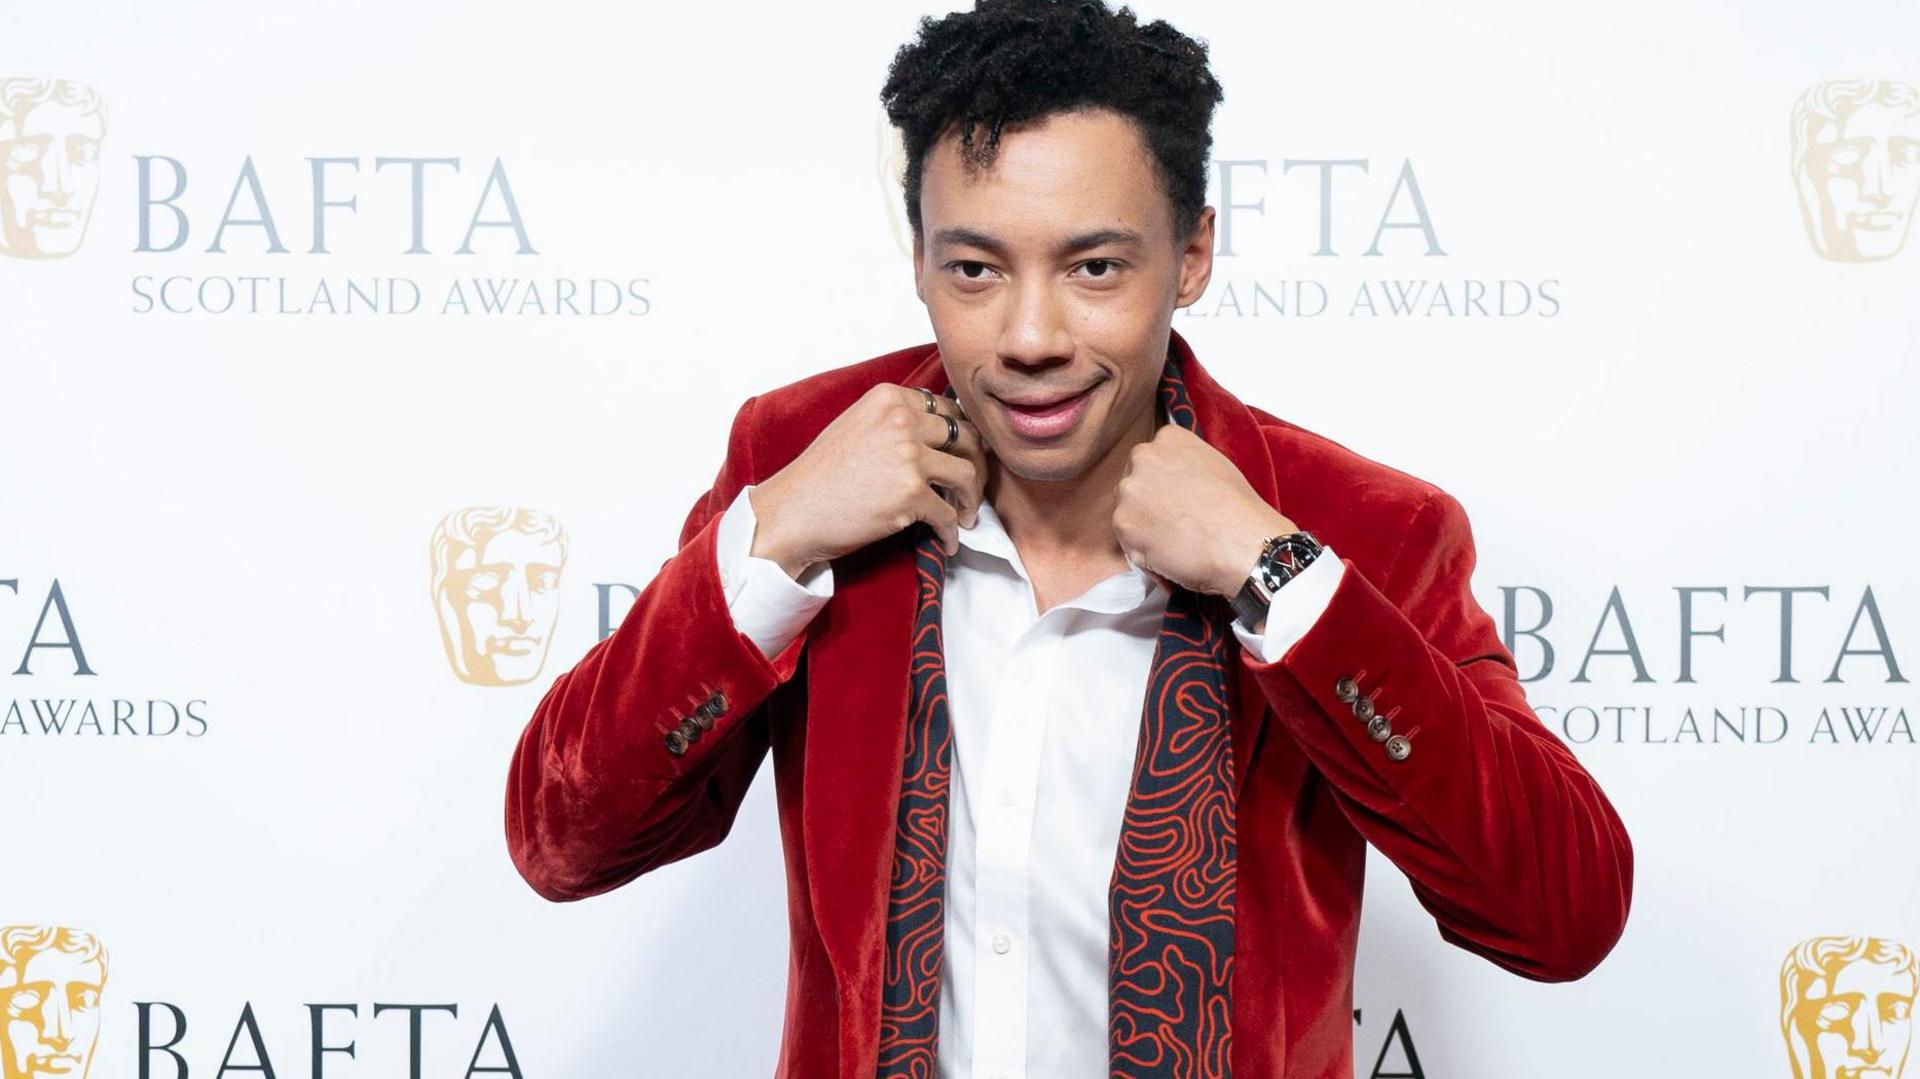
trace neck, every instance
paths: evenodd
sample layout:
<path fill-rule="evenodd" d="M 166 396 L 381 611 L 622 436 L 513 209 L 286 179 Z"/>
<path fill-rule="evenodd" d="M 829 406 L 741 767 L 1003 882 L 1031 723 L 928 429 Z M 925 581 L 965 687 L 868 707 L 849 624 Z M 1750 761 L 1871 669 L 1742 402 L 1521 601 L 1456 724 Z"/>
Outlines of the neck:
<path fill-rule="evenodd" d="M 1122 563 L 1124 559 L 1112 526 L 1112 515 L 1117 503 L 1117 484 L 1125 470 L 1128 454 L 1134 445 L 1151 439 L 1159 424 L 1167 422 L 1155 393 L 1152 407 L 1145 409 L 1109 451 L 1078 477 L 1065 481 L 1030 480 L 1005 469 L 997 457 L 989 457 L 989 475 L 984 494 L 1026 562 L 1061 560 Z"/>

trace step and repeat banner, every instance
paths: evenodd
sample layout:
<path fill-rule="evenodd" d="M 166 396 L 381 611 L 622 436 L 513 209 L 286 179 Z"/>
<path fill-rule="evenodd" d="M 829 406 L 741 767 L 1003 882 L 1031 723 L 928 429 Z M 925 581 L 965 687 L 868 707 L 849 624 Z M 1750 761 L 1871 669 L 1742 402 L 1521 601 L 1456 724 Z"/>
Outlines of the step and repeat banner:
<path fill-rule="evenodd" d="M 888 61 L 932 7 L 876 1 L 837 5 L 132 2 L 104 0 L 0 10 L 0 1077 L 733 1077 L 773 1072 L 787 971 L 786 902 L 770 774 L 758 778 L 725 844 L 592 901 L 548 904 L 518 878 L 503 845 L 504 779 L 515 740 L 549 684 L 610 630 L 667 557 L 747 395 L 932 337 L 912 290 L 895 142 L 876 101 Z M 1540 716 L 1599 779 L 1630 827 L 1638 863 L 1632 921 L 1612 957 L 1581 982 L 1533 984 L 1443 942 L 1392 863 L 1373 855 L 1352 1014 L 1358 1077 L 1920 1079 L 1909 1043 L 1920 931 L 1919 573 L 1914 558 L 1920 311 L 1920 10 L 1908 3 L 1264 4 L 1136 4 L 1207 41 L 1225 91 L 1209 174 L 1220 242 L 1210 290 L 1174 323 L 1237 396 L 1452 491 L 1470 511 L 1480 555 L 1474 591 L 1504 631 Z"/>

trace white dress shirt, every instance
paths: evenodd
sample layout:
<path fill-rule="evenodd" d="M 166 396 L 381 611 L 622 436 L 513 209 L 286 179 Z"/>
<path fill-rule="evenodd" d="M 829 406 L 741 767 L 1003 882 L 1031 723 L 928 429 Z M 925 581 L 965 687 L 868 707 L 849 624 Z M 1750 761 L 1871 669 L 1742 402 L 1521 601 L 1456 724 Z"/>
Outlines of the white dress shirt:
<path fill-rule="evenodd" d="M 1028 572 L 990 503 L 982 503 L 974 528 L 961 528 L 943 586 L 942 635 L 953 753 L 948 820 L 948 864 L 937 1058 L 942 1079 L 1105 1076 L 1108 1066 L 1109 887 L 1140 733 L 1147 682 L 1168 593 L 1143 572 L 1129 567 L 1040 614 Z M 770 657 L 780 654 L 833 594 L 831 562 L 820 562 L 794 580 L 775 561 L 750 555 L 756 522 L 747 487 L 723 514 L 717 538 L 717 562 L 734 625 Z M 1262 635 L 1232 625 L 1244 649 L 1268 662 L 1282 656 L 1318 619 L 1345 573 L 1341 560 L 1329 548 L 1275 594 Z"/>

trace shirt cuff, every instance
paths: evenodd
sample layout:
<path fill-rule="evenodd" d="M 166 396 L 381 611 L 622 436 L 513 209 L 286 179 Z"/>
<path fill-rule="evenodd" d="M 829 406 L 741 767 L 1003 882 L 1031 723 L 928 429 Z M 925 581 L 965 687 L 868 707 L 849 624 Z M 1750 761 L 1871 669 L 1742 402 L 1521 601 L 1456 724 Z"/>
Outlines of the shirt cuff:
<path fill-rule="evenodd" d="M 1247 631 L 1238 619 L 1233 620 L 1233 629 L 1243 648 L 1265 663 L 1273 663 L 1281 657 L 1318 622 L 1344 576 L 1344 564 L 1330 546 L 1324 546 L 1309 566 L 1284 584 L 1271 598 L 1263 633 L 1258 634 Z"/>
<path fill-rule="evenodd" d="M 751 639 L 769 659 L 779 655 L 798 635 L 833 595 L 834 585 L 830 561 L 821 561 L 805 570 L 796 582 L 776 561 L 750 554 L 757 524 L 749 493 L 755 485 L 745 486 L 722 516 L 716 538 L 716 558 L 728 609 L 737 630 Z"/>

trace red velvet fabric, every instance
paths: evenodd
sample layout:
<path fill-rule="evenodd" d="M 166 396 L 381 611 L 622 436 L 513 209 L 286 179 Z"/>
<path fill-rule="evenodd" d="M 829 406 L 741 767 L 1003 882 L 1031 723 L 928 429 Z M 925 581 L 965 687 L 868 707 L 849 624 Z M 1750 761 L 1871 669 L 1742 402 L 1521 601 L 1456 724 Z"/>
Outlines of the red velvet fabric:
<path fill-rule="evenodd" d="M 1320 621 L 1274 664 L 1231 647 L 1238 842 L 1233 1068 L 1239 1078 L 1352 1076 L 1352 980 L 1367 842 L 1405 872 L 1442 938 L 1526 978 L 1559 982 L 1584 976 L 1614 948 L 1629 913 L 1633 860 L 1626 828 L 1593 778 L 1532 712 L 1495 625 L 1468 591 L 1475 555 L 1467 515 L 1447 492 L 1237 400 L 1209 376 L 1179 333 L 1173 335 L 1201 435 L 1235 463 L 1260 495 L 1339 552 L 1348 570 Z M 875 1073 L 891 844 L 904 747 L 915 576 L 908 531 L 834 561 L 835 595 L 800 637 L 771 663 L 731 624 L 715 563 L 716 521 L 742 487 L 763 480 L 798 455 L 825 425 L 877 381 L 945 390 L 947 375 L 931 343 L 824 372 L 749 399 L 736 414 L 716 482 L 686 517 L 680 548 L 635 600 L 620 626 L 553 683 L 523 732 L 509 766 L 504 819 L 512 861 L 538 894 L 559 902 L 597 895 L 723 841 L 749 784 L 771 751 L 787 878 L 791 946 L 779 1078 L 868 1079 Z M 1340 678 L 1354 677 L 1413 750 L 1394 762 L 1334 692 Z M 728 706 L 683 756 L 669 752 L 664 736 L 716 688 Z"/>

